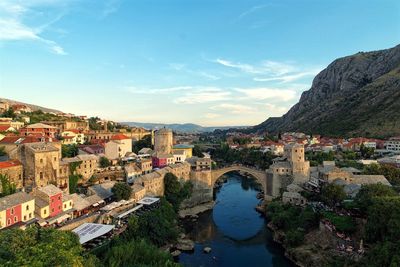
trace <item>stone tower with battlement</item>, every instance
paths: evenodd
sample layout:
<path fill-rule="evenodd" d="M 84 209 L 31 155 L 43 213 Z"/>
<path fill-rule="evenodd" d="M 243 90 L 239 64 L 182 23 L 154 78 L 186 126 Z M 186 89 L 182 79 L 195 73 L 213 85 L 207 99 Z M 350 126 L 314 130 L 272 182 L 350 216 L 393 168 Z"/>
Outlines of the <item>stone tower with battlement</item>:
<path fill-rule="evenodd" d="M 296 144 L 292 144 L 285 146 L 284 152 L 284 156 L 286 157 L 292 168 L 293 182 L 296 183 L 303 183 L 308 181 L 310 176 L 310 162 L 305 160 L 305 152 L 304 145 L 302 144 L 294 143 Z"/>

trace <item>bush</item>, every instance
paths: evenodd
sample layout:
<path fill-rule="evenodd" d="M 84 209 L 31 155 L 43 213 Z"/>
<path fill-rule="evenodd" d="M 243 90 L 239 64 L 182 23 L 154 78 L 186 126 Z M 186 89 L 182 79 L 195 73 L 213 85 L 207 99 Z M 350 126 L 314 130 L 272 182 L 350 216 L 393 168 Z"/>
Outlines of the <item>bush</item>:
<path fill-rule="evenodd" d="M 350 216 L 340 216 L 335 214 L 331 212 L 322 212 L 323 216 L 329 220 L 335 227 L 337 231 L 347 233 L 349 234 L 354 232 L 356 229 L 356 225 L 352 217 Z"/>
<path fill-rule="evenodd" d="M 190 181 L 184 182 L 181 183 L 175 175 L 171 173 L 167 173 L 164 178 L 165 191 L 164 194 L 167 201 L 172 204 L 173 208 L 174 206 L 175 211 L 178 211 L 181 203 L 185 199 L 189 198 L 191 195 L 193 187 L 192 183 Z"/>
<path fill-rule="evenodd" d="M 99 162 L 99 164 L 101 168 L 105 168 L 111 165 L 111 164 L 108 158 L 104 157 L 100 157 Z"/>
<path fill-rule="evenodd" d="M 117 201 L 124 200 L 122 199 L 126 200 L 130 199 L 132 189 L 128 184 L 120 182 L 119 182 L 115 184 L 111 190 L 114 195 L 114 196 Z"/>
<path fill-rule="evenodd" d="M 298 230 L 290 230 L 286 233 L 285 237 L 285 241 L 284 239 L 285 244 L 289 247 L 295 247 L 301 244 L 303 244 L 302 243 L 304 239 L 304 234 L 302 231 Z"/>

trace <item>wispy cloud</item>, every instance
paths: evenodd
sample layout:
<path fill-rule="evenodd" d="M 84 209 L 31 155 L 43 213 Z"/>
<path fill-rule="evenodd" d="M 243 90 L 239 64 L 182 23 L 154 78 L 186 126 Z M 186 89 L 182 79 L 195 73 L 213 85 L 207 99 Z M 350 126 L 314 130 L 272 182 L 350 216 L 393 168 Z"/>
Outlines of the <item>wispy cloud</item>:
<path fill-rule="evenodd" d="M 104 7 L 102 13 L 103 18 L 108 16 L 113 13 L 117 12 L 121 4 L 121 0 L 108 0 L 104 2 Z"/>
<path fill-rule="evenodd" d="M 41 1 L 33 2 L 28 1 L 26 2 L 19 2 L 17 3 L 9 1 L 2 1 L 0 4 L 0 14 L 3 18 L 0 18 L 0 41 L 35 41 L 44 44 L 54 53 L 60 55 L 65 55 L 67 54 L 62 47 L 52 40 L 46 39 L 41 37 L 41 33 L 51 24 L 59 20 L 63 15 L 59 15 L 54 19 L 42 25 L 37 27 L 29 26 L 23 22 L 24 17 L 28 16 L 32 12 L 32 8 L 35 4 L 39 5 L 41 4 L 45 5 L 47 3 Z M 24 5 L 20 3 L 26 3 Z"/>
<path fill-rule="evenodd" d="M 194 87 L 190 86 L 177 86 L 173 87 L 157 88 L 151 88 L 149 89 L 132 86 L 126 86 L 128 87 L 124 87 L 124 90 L 131 93 L 136 94 L 164 94 L 181 91 L 185 91 L 195 89 Z"/>
<path fill-rule="evenodd" d="M 253 107 L 248 106 L 240 104 L 224 103 L 217 105 L 210 108 L 210 109 L 214 110 L 218 110 L 223 111 L 228 113 L 237 114 L 249 114 L 257 112 L 255 111 L 257 110 Z"/>
<path fill-rule="evenodd" d="M 197 88 L 196 90 L 189 92 L 185 93 L 183 96 L 179 97 L 175 100 L 175 103 L 180 104 L 196 104 L 203 103 L 220 101 L 229 99 L 231 94 L 231 92 L 222 90 L 222 89 L 214 87 L 204 87 L 202 88 Z"/>
<path fill-rule="evenodd" d="M 245 95 L 246 98 L 262 100 L 266 100 L 267 99 L 277 101 L 290 101 L 295 99 L 296 97 L 296 91 L 288 89 L 284 89 L 264 88 L 249 88 L 245 89 L 237 88 L 236 91 L 241 93 Z"/>
<path fill-rule="evenodd" d="M 311 68 L 298 66 L 292 63 L 280 62 L 268 60 L 263 61 L 258 65 L 244 63 L 231 61 L 224 59 L 218 58 L 212 62 L 214 62 L 229 68 L 238 70 L 238 71 L 252 75 L 254 81 L 264 82 L 271 81 L 275 81 L 283 83 L 292 82 L 303 78 L 309 76 L 313 76 L 317 74 L 321 69 L 316 67 Z M 264 77 L 257 77 L 262 76 Z"/>
<path fill-rule="evenodd" d="M 238 17 L 239 20 L 253 13 L 262 9 L 266 8 L 269 5 L 257 5 L 259 6 L 254 6 L 245 11 L 241 13 Z"/>
<path fill-rule="evenodd" d="M 199 76 L 205 78 L 209 80 L 213 80 L 214 81 L 220 79 L 220 77 L 205 71 L 197 70 L 190 69 L 186 64 L 180 63 L 170 63 L 168 64 L 169 68 L 170 68 L 176 71 L 178 71 L 190 74 L 191 75 Z"/>

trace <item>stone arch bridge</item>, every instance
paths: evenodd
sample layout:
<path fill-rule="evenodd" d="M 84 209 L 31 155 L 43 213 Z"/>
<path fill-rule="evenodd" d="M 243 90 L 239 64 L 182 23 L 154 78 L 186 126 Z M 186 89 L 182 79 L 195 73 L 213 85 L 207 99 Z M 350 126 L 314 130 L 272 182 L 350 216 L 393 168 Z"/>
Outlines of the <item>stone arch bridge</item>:
<path fill-rule="evenodd" d="M 213 187 L 216 181 L 223 175 L 229 172 L 236 171 L 240 171 L 249 174 L 255 178 L 262 186 L 263 191 L 265 196 L 266 195 L 267 189 L 267 176 L 266 171 L 260 170 L 255 168 L 249 167 L 239 164 L 235 164 L 223 168 L 212 170 L 211 175 L 211 186 Z"/>

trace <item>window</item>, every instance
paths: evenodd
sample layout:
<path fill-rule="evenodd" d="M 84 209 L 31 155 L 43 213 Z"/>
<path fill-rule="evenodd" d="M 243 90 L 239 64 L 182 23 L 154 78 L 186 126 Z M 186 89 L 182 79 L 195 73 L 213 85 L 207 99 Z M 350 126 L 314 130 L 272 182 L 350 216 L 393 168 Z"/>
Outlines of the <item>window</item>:
<path fill-rule="evenodd" d="M 12 208 L 10 212 L 11 215 L 15 214 L 14 213 L 14 208 Z"/>
<path fill-rule="evenodd" d="M 54 208 L 51 209 L 52 213 L 54 212 Z"/>
<path fill-rule="evenodd" d="M 29 218 L 32 218 L 32 213 L 29 213 Z"/>
<path fill-rule="evenodd" d="M 58 200 L 61 200 L 61 196 L 58 196 Z"/>
<path fill-rule="evenodd" d="M 57 207 L 59 208 L 57 209 L 61 210 L 62 209 L 61 205 Z"/>
<path fill-rule="evenodd" d="M 40 159 L 40 163 L 43 163 L 43 159 Z"/>
<path fill-rule="evenodd" d="M 39 173 L 40 179 L 43 179 L 43 172 L 41 172 Z"/>
<path fill-rule="evenodd" d="M 71 203 L 70 201 L 69 206 L 72 207 L 72 202 Z"/>
<path fill-rule="evenodd" d="M 26 208 L 26 210 L 29 210 L 29 205 L 27 205 Z"/>
<path fill-rule="evenodd" d="M 18 220 L 17 216 L 14 216 L 14 222 L 15 224 Z"/>
<path fill-rule="evenodd" d="M 66 203 L 65 205 L 64 203 L 64 209 L 68 208 L 67 207 Z"/>
<path fill-rule="evenodd" d="M 55 163 L 57 160 L 57 158 L 55 156 L 54 159 Z"/>
<path fill-rule="evenodd" d="M 44 209 L 43 214 L 46 215 L 47 213 L 47 209 Z"/>
<path fill-rule="evenodd" d="M 10 225 L 11 223 L 11 219 L 8 219 L 7 225 Z"/>
<path fill-rule="evenodd" d="M 27 219 L 26 215 L 24 215 L 24 221 L 28 220 Z"/>

